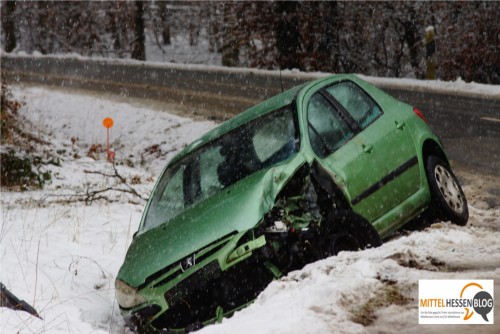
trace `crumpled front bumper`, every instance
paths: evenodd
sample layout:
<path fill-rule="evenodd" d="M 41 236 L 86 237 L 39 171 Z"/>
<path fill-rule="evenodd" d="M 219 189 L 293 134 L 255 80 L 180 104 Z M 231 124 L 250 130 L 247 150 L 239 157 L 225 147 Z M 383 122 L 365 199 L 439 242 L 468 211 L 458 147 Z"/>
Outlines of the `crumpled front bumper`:
<path fill-rule="evenodd" d="M 195 330 L 228 316 L 245 306 L 256 298 L 259 293 L 272 281 L 274 277 L 266 266 L 265 261 L 260 254 L 260 248 L 265 245 L 265 239 L 245 240 L 237 237 L 232 240 L 231 244 L 226 244 L 227 248 L 207 258 L 188 271 L 180 273 L 177 277 L 171 277 L 172 282 L 177 279 L 177 283 L 167 289 L 159 283 L 149 285 L 143 289 L 148 290 L 145 294 L 154 296 L 158 303 L 143 304 L 132 310 L 121 309 L 124 319 L 129 327 L 140 332 L 179 333 L 184 333 Z M 232 263 L 222 262 L 227 266 L 224 271 L 219 264 L 220 257 Z M 157 282 L 163 283 L 166 279 L 158 278 Z M 235 258 L 238 254 L 240 258 Z"/>

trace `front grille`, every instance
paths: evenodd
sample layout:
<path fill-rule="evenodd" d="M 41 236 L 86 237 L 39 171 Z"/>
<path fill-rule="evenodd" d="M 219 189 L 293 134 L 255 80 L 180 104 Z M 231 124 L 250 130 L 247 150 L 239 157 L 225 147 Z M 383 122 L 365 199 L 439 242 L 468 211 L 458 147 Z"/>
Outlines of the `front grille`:
<path fill-rule="evenodd" d="M 215 261 L 209 264 L 190 276 L 168 291 L 164 295 L 166 300 L 170 308 L 180 303 L 186 302 L 185 297 L 190 295 L 190 291 L 196 291 L 202 289 L 206 283 L 219 277 L 221 273 L 218 263 Z"/>
<path fill-rule="evenodd" d="M 170 277 L 174 275 L 176 276 L 181 269 L 180 266 L 180 262 L 175 262 L 146 278 L 144 283 L 139 286 L 139 290 L 145 287 L 165 274 L 172 271 L 168 276 L 153 286 L 155 288 L 161 286 L 165 284 L 173 278 Z M 221 249 L 231 240 L 229 239 L 237 233 L 234 232 L 221 238 L 220 238 L 206 246 L 201 250 L 195 253 L 196 263 L 200 263 L 201 262 Z M 204 250 L 211 247 L 217 245 L 217 246 L 207 251 Z M 219 245 L 216 244 L 220 243 Z"/>
<path fill-rule="evenodd" d="M 169 304 L 169 309 L 151 324 L 156 328 L 160 329 L 171 328 L 185 328 L 191 325 L 203 322 L 215 318 L 216 310 L 219 305 L 225 312 L 233 310 L 251 301 L 272 281 L 273 277 L 265 267 L 254 259 L 251 258 L 238 264 L 224 272 L 220 271 L 219 264 L 215 261 L 202 268 L 170 290 L 165 293 L 165 298 Z"/>

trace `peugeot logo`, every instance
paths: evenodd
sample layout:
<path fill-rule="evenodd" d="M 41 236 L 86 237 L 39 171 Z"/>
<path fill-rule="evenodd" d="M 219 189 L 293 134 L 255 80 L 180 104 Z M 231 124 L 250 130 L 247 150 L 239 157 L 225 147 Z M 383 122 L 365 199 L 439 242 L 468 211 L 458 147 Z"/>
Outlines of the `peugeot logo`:
<path fill-rule="evenodd" d="M 195 265 L 195 254 L 184 259 L 180 262 L 180 266 L 183 273 Z"/>

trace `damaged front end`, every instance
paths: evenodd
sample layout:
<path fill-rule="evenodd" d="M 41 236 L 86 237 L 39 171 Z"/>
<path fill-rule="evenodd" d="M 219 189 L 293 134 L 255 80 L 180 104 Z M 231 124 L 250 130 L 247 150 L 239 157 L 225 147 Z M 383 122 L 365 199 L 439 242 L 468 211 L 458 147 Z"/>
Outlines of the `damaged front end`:
<path fill-rule="evenodd" d="M 167 166 L 157 183 L 145 210 L 139 230 L 135 236 L 117 276 L 116 291 L 122 314 L 131 328 L 146 332 L 188 332 L 222 319 L 250 303 L 273 280 L 292 270 L 323 257 L 321 242 L 321 225 L 326 212 L 332 208 L 333 192 L 328 188 L 329 178 L 314 162 L 310 164 L 301 150 L 301 140 L 296 111 L 292 99 L 296 91 L 291 91 L 275 104 L 266 107 L 273 107 L 274 111 L 252 119 L 252 111 L 233 122 L 240 124 L 229 131 L 222 126 L 190 146 Z"/>
<path fill-rule="evenodd" d="M 201 249 L 178 261 L 149 275 L 134 291 L 144 299 L 137 300 L 140 304 L 127 308 L 120 303 L 120 307 L 128 325 L 133 329 L 145 332 L 180 333 L 189 332 L 218 321 L 251 303 L 270 282 L 293 270 L 300 269 L 306 264 L 323 258 L 320 228 L 326 208 L 320 199 L 324 200 L 323 196 L 317 195 L 325 190 L 319 189 L 314 171 L 298 154 L 286 167 L 297 166 L 287 173 L 278 167 L 268 170 L 256 188 L 254 180 L 247 180 L 233 189 L 231 199 L 238 203 L 254 203 L 239 211 L 226 210 L 225 214 L 242 232 L 233 231 L 226 234 Z M 243 217 L 259 217 L 251 228 L 249 221 L 238 223 Z M 226 209 L 233 206 L 226 200 Z M 249 190 L 249 184 L 254 184 L 253 191 Z M 253 206 L 254 214 L 247 210 Z M 122 279 L 126 279 L 126 275 L 118 275 Z M 212 211 L 205 215 L 216 215 Z M 136 237 L 140 240 L 148 235 Z M 186 218 L 185 222 L 194 220 Z"/>
<path fill-rule="evenodd" d="M 255 249 L 262 247 L 265 242 L 263 238 L 254 239 L 250 232 L 229 236 L 209 247 L 208 251 L 203 250 L 192 257 L 198 257 L 198 262 L 191 268 L 184 271 L 180 265 L 168 274 L 157 279 L 150 277 L 151 283 L 140 290 L 141 294 L 155 296 L 150 301 L 155 299 L 157 303 L 147 303 L 125 315 L 126 322 L 131 328 L 144 332 L 177 333 L 189 332 L 220 320 L 249 303 L 272 281 L 273 277 L 258 256 L 250 256 Z M 235 249 L 227 255 L 227 262 L 232 260 L 234 264 L 228 266 L 224 271 L 217 260 L 227 254 L 227 249 Z"/>

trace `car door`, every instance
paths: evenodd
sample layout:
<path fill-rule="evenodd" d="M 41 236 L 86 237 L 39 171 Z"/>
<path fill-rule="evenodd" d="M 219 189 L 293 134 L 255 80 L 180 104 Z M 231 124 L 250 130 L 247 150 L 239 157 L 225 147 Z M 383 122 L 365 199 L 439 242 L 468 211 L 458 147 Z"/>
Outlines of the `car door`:
<path fill-rule="evenodd" d="M 361 155 L 358 159 L 360 163 L 366 164 L 363 173 L 371 183 L 362 191 L 352 198 L 352 204 L 357 210 L 368 213 L 371 218 L 376 219 L 385 213 L 391 210 L 418 190 L 420 185 L 420 172 L 413 139 L 406 125 L 403 113 L 398 114 L 388 110 L 384 112 L 378 104 L 367 93 L 354 83 L 350 81 L 344 81 L 330 86 L 325 89 L 355 121 L 359 132 L 355 137 L 354 144 Z"/>
<path fill-rule="evenodd" d="M 308 135 L 311 147 L 316 154 L 318 162 L 331 173 L 334 180 L 342 189 L 351 202 L 363 194 L 368 188 L 386 175 L 385 165 L 373 162 L 373 155 L 363 152 L 364 138 L 359 136 L 359 129 L 340 112 L 339 107 L 332 103 L 325 91 L 319 91 L 310 98 L 307 108 Z M 376 220 L 385 210 L 385 203 L 375 203 L 378 205 L 366 205 L 364 200 L 353 206 L 355 210 L 370 221 Z M 369 203 L 373 204 L 371 196 Z"/>

